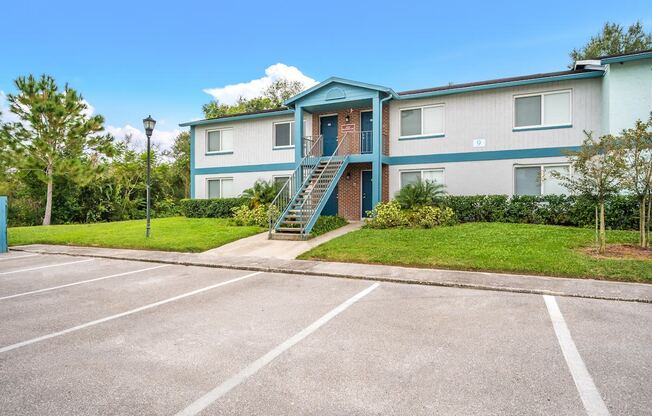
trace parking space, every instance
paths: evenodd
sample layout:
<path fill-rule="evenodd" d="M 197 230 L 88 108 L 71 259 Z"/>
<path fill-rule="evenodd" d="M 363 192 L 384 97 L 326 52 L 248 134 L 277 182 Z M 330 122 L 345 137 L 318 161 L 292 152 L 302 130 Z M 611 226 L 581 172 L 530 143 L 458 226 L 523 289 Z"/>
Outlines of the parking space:
<path fill-rule="evenodd" d="M 554 327 L 543 296 L 289 275 L 136 262 L 43 255 L 20 258 L 17 252 L 0 258 L 0 354 L 1 414 L 245 414 L 249 415 L 300 414 L 545 414 L 568 415 L 587 414 L 587 407 Z M 652 334 L 652 305 L 579 299 L 556 298 L 578 352 L 611 414 L 644 415 L 652 408 L 650 373 Z"/>

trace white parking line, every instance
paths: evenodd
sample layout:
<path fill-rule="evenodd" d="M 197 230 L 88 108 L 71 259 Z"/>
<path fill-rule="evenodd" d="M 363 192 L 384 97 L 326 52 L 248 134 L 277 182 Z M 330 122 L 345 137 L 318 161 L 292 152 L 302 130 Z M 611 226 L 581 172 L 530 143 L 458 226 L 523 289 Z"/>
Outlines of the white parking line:
<path fill-rule="evenodd" d="M 232 283 L 234 283 L 262 273 L 263 272 L 257 272 L 222 282 L 179 295 L 153 303 L 124 312 L 88 322 L 80 325 L 63 330 L 0 348 L 0 353 L 4 353 L 16 349 L 39 342 L 61 336 L 73 332 L 103 323 L 140 312 L 150 309 L 175 301 L 191 296 Z"/>
<path fill-rule="evenodd" d="M 2 257 L 1 256 L 0 261 L 7 260 L 19 259 L 37 256 L 40 255 L 37 253 L 32 253 L 34 254 L 29 254 L 25 255 L 15 256 Z"/>
<path fill-rule="evenodd" d="M 559 308 L 554 296 L 547 295 L 543 295 L 544 300 L 553 325 L 553 327 L 565 359 L 574 381 L 588 416 L 607 416 L 610 414 L 599 392 L 578 351 L 562 314 Z"/>
<path fill-rule="evenodd" d="M 329 312 L 307 327 L 261 357 L 232 377 L 216 387 L 181 411 L 176 414 L 179 416 L 196 415 L 261 369 L 283 353 L 317 330 L 322 326 L 362 298 L 378 287 L 379 283 L 374 284 L 355 295 Z"/>
<path fill-rule="evenodd" d="M 158 269 L 170 266 L 168 265 L 161 265 L 152 267 L 110 275 L 101 277 L 57 286 L 41 289 L 25 292 L 7 296 L 0 297 L 0 301 L 24 296 L 34 294 L 41 293 L 45 292 L 78 285 L 99 281 L 111 278 L 124 276 L 137 273 Z"/>
<path fill-rule="evenodd" d="M 82 263 L 92 261 L 95 259 L 83 259 L 85 260 L 81 260 L 56 264 L 52 264 L 43 266 L 36 267 L 24 269 L 15 270 L 6 272 L 0 272 L 0 275 L 6 275 L 16 273 L 31 271 L 38 270 L 46 268 L 61 266 Z"/>

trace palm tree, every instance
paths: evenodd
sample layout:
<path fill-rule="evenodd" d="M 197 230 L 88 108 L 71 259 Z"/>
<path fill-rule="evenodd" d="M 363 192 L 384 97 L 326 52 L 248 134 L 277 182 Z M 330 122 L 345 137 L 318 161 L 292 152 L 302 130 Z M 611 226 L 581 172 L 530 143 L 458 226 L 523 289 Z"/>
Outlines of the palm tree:
<path fill-rule="evenodd" d="M 432 181 L 423 181 L 419 180 L 418 182 L 406 185 L 398 192 L 395 197 L 403 209 L 412 209 L 419 206 L 432 205 L 438 203 L 443 195 L 445 195 L 445 186 Z"/>
<path fill-rule="evenodd" d="M 249 199 L 250 208 L 255 208 L 261 205 L 269 205 L 274 199 L 280 190 L 280 186 L 272 180 L 268 181 L 260 179 L 254 183 L 252 187 L 244 190 L 242 196 Z"/>

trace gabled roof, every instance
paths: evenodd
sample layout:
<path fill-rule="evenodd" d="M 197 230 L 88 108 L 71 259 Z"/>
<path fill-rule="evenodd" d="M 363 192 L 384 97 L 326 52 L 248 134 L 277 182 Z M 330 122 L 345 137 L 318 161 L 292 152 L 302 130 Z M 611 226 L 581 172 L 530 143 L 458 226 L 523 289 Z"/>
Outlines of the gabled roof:
<path fill-rule="evenodd" d="M 292 97 L 284 102 L 284 105 L 290 107 L 298 100 L 310 94 L 331 84 L 335 83 L 353 86 L 356 87 L 380 91 L 395 96 L 396 94 L 391 88 L 378 85 L 365 83 L 346 79 L 337 77 L 330 77 L 324 81 Z"/>

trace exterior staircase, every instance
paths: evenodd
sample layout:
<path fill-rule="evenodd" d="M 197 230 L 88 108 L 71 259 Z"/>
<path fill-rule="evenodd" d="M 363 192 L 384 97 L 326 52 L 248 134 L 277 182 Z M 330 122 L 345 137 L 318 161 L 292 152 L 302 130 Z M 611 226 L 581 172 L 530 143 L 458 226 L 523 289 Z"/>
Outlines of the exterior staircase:
<path fill-rule="evenodd" d="M 304 148 L 304 157 L 290 178 L 278 193 L 270 209 L 270 219 L 269 238 L 281 240 L 304 240 L 308 238 L 313 227 L 321 212 L 336 186 L 349 161 L 349 154 L 343 151 L 346 147 L 347 136 L 345 135 L 331 156 L 323 156 L 321 151 L 323 147 L 321 135 L 313 142 L 308 140 L 308 146 Z"/>

